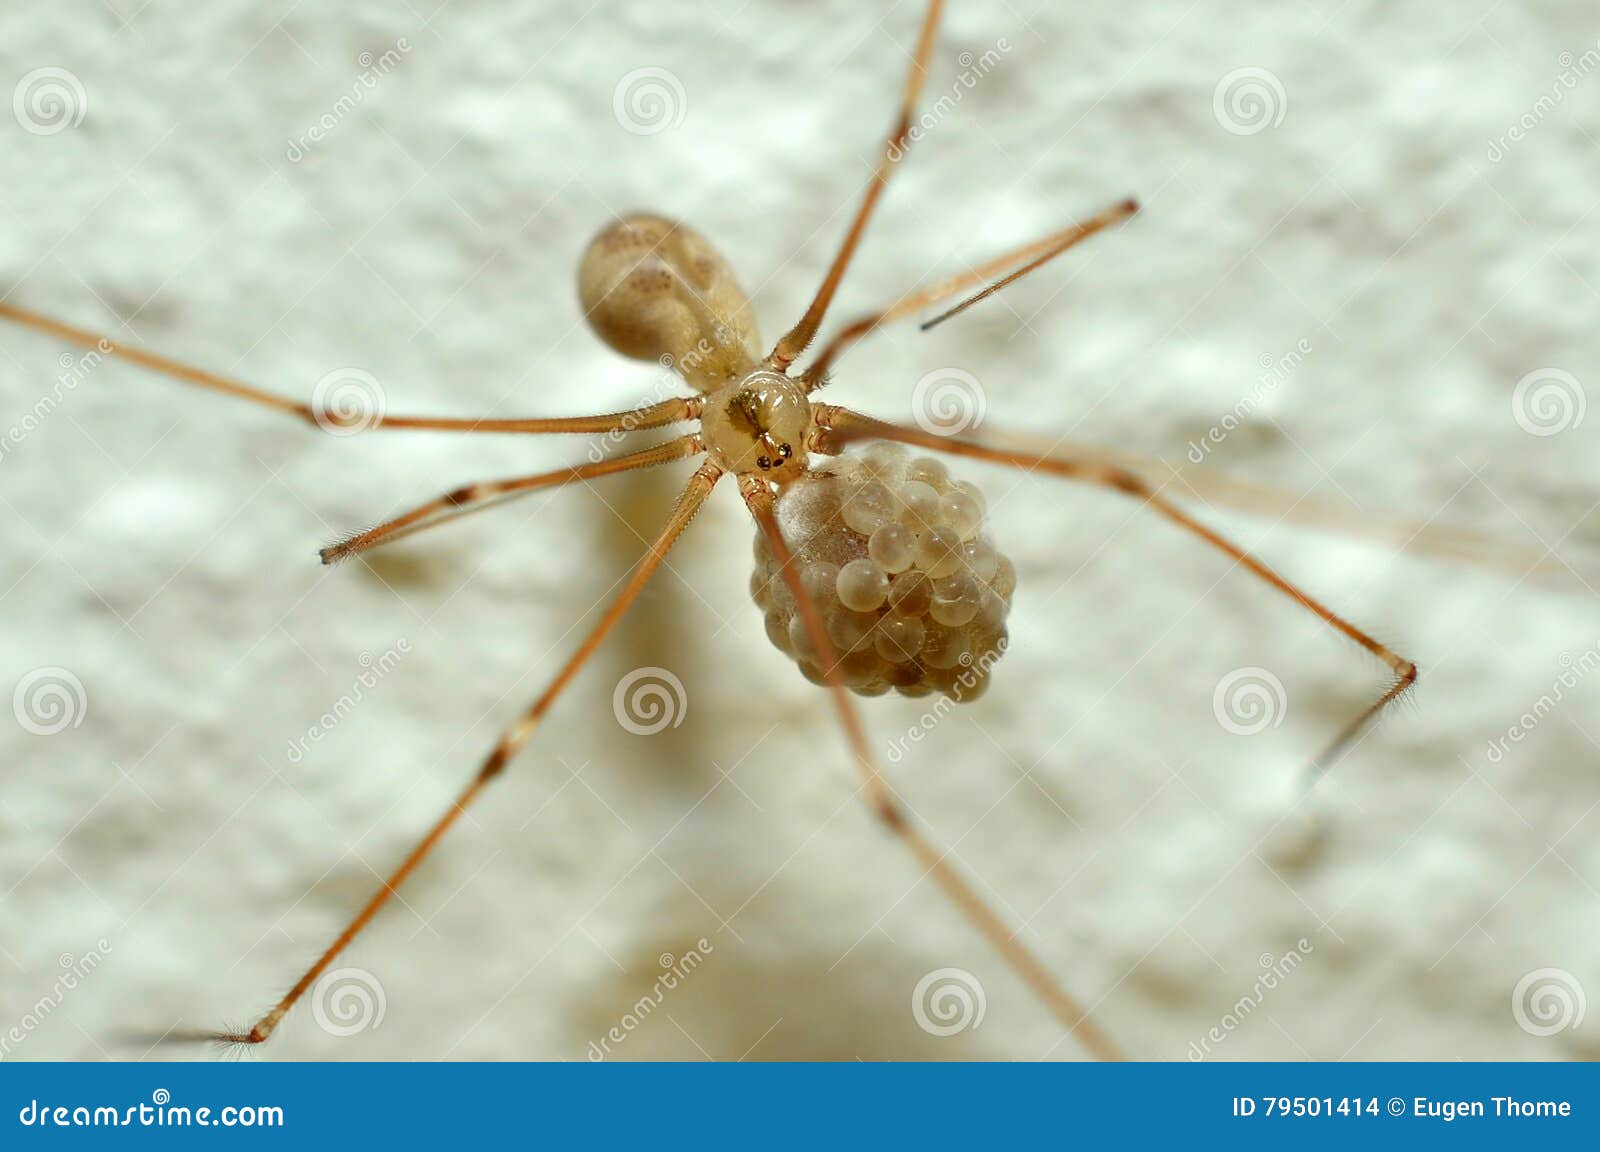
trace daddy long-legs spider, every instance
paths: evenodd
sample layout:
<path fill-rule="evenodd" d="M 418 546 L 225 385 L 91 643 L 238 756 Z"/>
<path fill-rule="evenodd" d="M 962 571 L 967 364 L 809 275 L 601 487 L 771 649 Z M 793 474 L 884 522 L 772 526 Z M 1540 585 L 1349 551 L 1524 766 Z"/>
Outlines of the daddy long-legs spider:
<path fill-rule="evenodd" d="M 408 493 L 415 488 L 418 496 L 435 487 L 432 483 L 426 482 L 423 480 L 416 480 L 416 482 L 412 482 L 409 479 L 405 487 L 405 491 L 396 490 L 392 489 L 395 495 L 395 501 L 402 501 L 403 497 L 403 494 Z M 1003 422 L 1002 416 L 1003 410 L 1000 398 L 1001 393 L 998 389 L 990 394 L 990 402 L 992 402 L 992 415 L 997 422 Z M 918 142 L 918 146 L 915 146 L 914 149 L 910 150 L 910 159 L 915 160 L 928 146 L 922 142 Z M 850 386 L 850 374 L 846 373 L 842 373 L 840 376 L 840 386 Z M 370 437 L 366 443 L 363 442 L 362 451 L 373 451 L 373 448 L 368 447 L 368 443 L 375 443 L 380 437 Z M 742 264 L 750 260 L 741 251 L 735 250 L 739 257 L 739 261 Z M 1331 600 L 1338 600 L 1338 589 L 1328 589 Z M 564 405 L 559 410 L 566 411 L 578 411 L 578 408 L 568 405 Z M 1003 547 L 1014 546 L 1013 542 L 1002 539 L 999 540 Z M 10 297 L 15 301 L 21 301 L 21 299 L 27 299 L 19 294 L 14 294 Z M 1134 184 L 1138 184 L 1139 188 L 1143 193 L 1146 188 L 1141 181 L 1134 181 Z M 701 216 L 694 216 L 694 214 L 686 214 L 686 218 L 691 219 L 705 219 Z M 1121 243 L 1134 243 L 1134 241 L 1129 238 L 1123 238 L 1117 241 Z M 835 231 L 842 229 L 843 223 L 843 219 L 840 219 L 835 227 Z M 957 461 L 957 475 L 971 475 L 959 468 Z M 241 373 L 244 374 L 246 379 L 254 378 L 255 379 L 262 379 L 249 373 Z M 477 474 L 477 469 L 468 469 L 465 475 L 472 475 Z M 341 501 L 342 506 L 344 506 L 344 509 L 349 509 L 350 505 L 350 501 Z M 831 396 L 825 392 L 821 395 L 824 400 L 832 400 Z M 345 577 L 343 578 L 350 579 L 349 569 L 344 573 L 340 574 Z M 1033 485 L 1039 485 L 1044 482 L 1041 480 L 1035 480 L 1035 482 L 1029 482 Z M 341 515 L 350 515 L 349 510 L 341 510 Z M 1247 581 L 1232 581 L 1232 584 L 1242 584 Z M 908 173 L 915 170 L 915 164 L 906 172 Z M 423 450 L 432 450 L 432 445 L 428 445 Z M 1243 592 L 1243 589 L 1240 595 L 1250 595 L 1250 592 Z M 537 410 L 541 405 L 530 405 Z M 442 488 L 447 485 L 437 485 L 437 488 Z M 850 312 L 846 312 L 846 318 L 850 317 Z M 152 341 L 153 346 L 160 346 L 160 344 L 156 344 Z M 952 122 L 952 131 L 954 131 L 954 122 Z M 201 360 L 205 360 L 205 357 L 197 357 Z M 1352 677 L 1356 680 L 1360 680 L 1360 677 Z M 696 87 L 696 91 L 701 91 L 701 88 Z M 986 488 L 991 483 L 986 481 Z M 573 704 L 568 704 L 568 707 L 574 707 Z M 371 507 L 371 502 L 368 502 L 368 507 Z M 506 706 L 502 706 L 503 711 Z M 982 365 L 973 365 L 977 367 Z M 1198 560 L 1197 563 L 1203 563 Z M 377 863 L 382 861 L 373 861 Z M 955 328 L 954 324 L 951 328 Z M 827 336 L 825 332 L 823 336 Z M 766 349 L 762 349 L 764 353 Z M 1078 206 L 1076 205 L 1068 205 L 1071 206 Z M 1054 965 L 1059 967 L 1059 962 L 1058 965 Z M 999 666 L 1003 668 L 1004 666 Z M 1003 483 L 1007 482 L 999 482 Z"/>

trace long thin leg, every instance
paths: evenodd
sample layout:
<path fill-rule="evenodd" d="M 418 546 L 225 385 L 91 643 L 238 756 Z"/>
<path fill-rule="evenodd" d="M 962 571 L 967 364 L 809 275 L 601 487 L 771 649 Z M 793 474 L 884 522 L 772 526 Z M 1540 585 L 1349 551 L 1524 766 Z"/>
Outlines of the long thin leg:
<path fill-rule="evenodd" d="M 645 450 L 579 466 L 570 466 L 542 473 L 494 481 L 467 484 L 320 551 L 322 563 L 331 565 L 365 551 L 501 501 L 508 496 L 658 465 L 696 455 L 704 450 L 700 435 L 694 433 Z"/>
<path fill-rule="evenodd" d="M 852 440 L 883 439 L 1110 487 L 1139 499 L 1169 520 L 1191 532 L 1382 660 L 1396 675 L 1389 687 L 1370 705 L 1345 726 L 1310 766 L 1310 780 L 1325 772 L 1380 713 L 1417 680 L 1417 666 L 1300 589 L 1233 542 L 1196 520 L 1134 473 L 1101 461 L 1087 461 L 1003 450 L 959 438 L 934 435 L 918 429 L 881 421 L 838 406 L 818 404 L 812 409 L 819 431 L 816 441 L 821 451 L 835 451 Z"/>
<path fill-rule="evenodd" d="M 835 651 L 812 598 L 802 582 L 773 511 L 773 499 L 764 481 L 753 478 L 741 481 L 742 494 L 768 544 L 795 599 L 828 681 L 828 686 L 863 780 L 866 803 L 885 826 L 904 842 L 923 867 L 967 919 L 980 931 L 1006 962 L 1094 1056 L 1103 1060 L 1122 1059 L 1115 1045 L 949 862 L 948 855 L 910 821 L 905 809 L 877 766 L 853 700 L 837 673 Z"/>
<path fill-rule="evenodd" d="M 1077 241 L 1080 237 L 1063 242 L 1053 250 L 1048 250 L 991 284 L 938 315 L 922 323 L 921 330 L 926 331 L 963 312 L 979 302 L 1029 274 L 1058 255 Z M 1137 202 L 1130 199 L 1119 204 L 1088 223 L 1089 234 L 1111 224 L 1127 219 L 1138 210 Z"/>
<path fill-rule="evenodd" d="M 702 402 L 698 397 L 672 398 L 631 410 L 591 416 L 523 419 L 490 419 L 423 417 L 372 413 L 363 427 L 464 432 L 537 434 L 554 433 L 607 434 L 659 427 L 699 418 Z M 137 347 L 120 344 L 107 337 L 1 301 L 0 317 L 106 356 L 116 355 L 156 373 L 290 414 L 314 426 L 327 426 L 333 418 L 308 404 L 286 398 Z"/>
<path fill-rule="evenodd" d="M 1138 211 L 1138 201 L 1129 199 L 1101 212 L 1095 216 L 995 257 L 966 272 L 946 278 L 903 298 L 887 309 L 859 317 L 839 331 L 806 369 L 803 377 L 809 392 L 822 385 L 832 364 L 859 339 L 879 328 L 990 281 L 1008 270 L 1014 270 L 1002 280 L 985 288 L 982 295 L 991 294 L 1104 229 L 1126 220 Z M 958 307 L 965 309 L 981 297 L 973 297 Z M 954 315 L 953 310 L 935 320 Z"/>
<path fill-rule="evenodd" d="M 228 1042 L 261 1043 L 270 1036 L 285 1015 L 375 915 L 418 866 L 460 816 L 533 735 L 541 719 L 584 664 L 591 657 L 661 565 L 670 549 L 691 521 L 723 472 L 708 461 L 693 475 L 663 527 L 601 619 L 531 707 L 503 733 L 474 778 L 328 948 L 271 1010 L 246 1032 L 221 1035 L 215 1038 Z"/>
<path fill-rule="evenodd" d="M 775 368 L 784 372 L 814 339 L 895 165 L 909 147 L 912 118 L 919 100 L 943 8 L 943 0 L 930 0 L 921 29 L 896 120 L 885 143 L 884 150 L 846 236 L 822 284 L 801 320 L 777 342 L 769 358 Z"/>

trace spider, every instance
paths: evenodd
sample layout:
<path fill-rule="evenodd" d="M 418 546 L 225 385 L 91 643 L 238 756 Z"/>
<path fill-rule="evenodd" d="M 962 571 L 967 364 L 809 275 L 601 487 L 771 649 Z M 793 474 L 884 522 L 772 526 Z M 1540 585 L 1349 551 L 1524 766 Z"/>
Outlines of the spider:
<path fill-rule="evenodd" d="M 959 702 L 982 691 L 989 657 L 1003 651 L 1012 573 L 982 531 L 982 498 L 929 457 L 906 458 L 904 447 L 1007 466 L 1114 489 L 1192 534 L 1385 662 L 1393 682 L 1339 732 L 1313 766 L 1326 767 L 1418 677 L 1415 665 L 1171 502 L 1133 471 L 1095 456 L 1022 452 L 961 435 L 880 420 L 819 399 L 842 352 L 883 325 L 960 298 L 923 327 L 944 321 L 1139 210 L 1131 199 L 847 323 L 802 366 L 896 166 L 914 142 L 913 123 L 940 24 L 944 0 L 928 1 L 895 120 L 843 240 L 804 315 L 764 353 L 750 305 L 729 265 L 698 231 L 662 216 L 638 212 L 614 221 L 591 240 L 578 268 L 579 295 L 591 329 L 619 354 L 668 365 L 692 391 L 630 410 L 590 416 L 516 419 L 439 418 L 381 413 L 363 420 L 364 427 L 511 434 L 587 434 L 621 438 L 634 431 L 691 425 L 693 429 L 655 446 L 538 474 L 462 486 L 322 550 L 323 563 L 332 564 L 522 493 L 703 456 L 659 531 L 603 614 L 532 704 L 502 733 L 462 791 L 295 984 L 249 1029 L 212 1035 L 239 1044 L 261 1044 L 526 745 L 573 679 L 621 620 L 719 483 L 730 480 L 758 528 L 755 596 L 767 611 L 768 635 L 828 691 L 861 779 L 860 793 L 884 829 L 903 843 L 956 907 L 1093 1057 L 1116 1060 L 1121 1051 L 914 821 L 869 747 L 855 695 L 944 693 Z M 206 389 L 278 410 L 318 427 L 348 427 L 349 415 L 280 396 L 0 301 L 0 317 Z M 863 453 L 845 451 L 859 442 L 875 442 Z"/>

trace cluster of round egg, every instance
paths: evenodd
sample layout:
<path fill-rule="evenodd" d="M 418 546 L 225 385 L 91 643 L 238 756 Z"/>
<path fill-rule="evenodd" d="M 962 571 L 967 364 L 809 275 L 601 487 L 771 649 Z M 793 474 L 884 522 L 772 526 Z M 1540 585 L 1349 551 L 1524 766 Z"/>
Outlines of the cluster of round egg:
<path fill-rule="evenodd" d="M 952 480 L 940 460 L 911 455 L 896 445 L 876 443 L 865 449 L 818 462 L 812 471 L 786 486 L 777 499 L 776 514 L 804 586 L 817 606 L 836 655 L 841 679 L 853 691 L 873 697 L 893 689 L 912 697 L 941 692 L 959 702 L 976 698 L 985 690 L 990 669 L 1006 646 L 1005 622 L 1015 584 L 1015 569 L 985 532 L 985 502 L 973 485 Z M 751 591 L 764 613 L 767 635 L 814 683 L 825 683 L 817 649 L 764 536 L 757 534 Z"/>

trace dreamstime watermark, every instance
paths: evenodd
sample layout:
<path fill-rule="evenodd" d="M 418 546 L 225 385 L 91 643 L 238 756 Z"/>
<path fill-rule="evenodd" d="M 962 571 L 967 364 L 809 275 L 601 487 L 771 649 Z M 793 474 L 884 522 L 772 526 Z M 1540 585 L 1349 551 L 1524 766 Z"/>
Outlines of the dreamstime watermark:
<path fill-rule="evenodd" d="M 961 672 L 956 678 L 949 692 L 940 695 L 931 707 L 922 713 L 903 735 L 891 740 L 886 747 L 886 758 L 891 763 L 898 763 L 903 760 L 910 747 L 921 742 L 965 699 L 966 694 L 986 680 L 994 664 L 1005 654 L 1008 645 L 1006 638 L 1000 638 L 994 647 L 976 658 L 969 651 L 960 657 Z"/>
<path fill-rule="evenodd" d="M 684 686 L 680 679 L 668 669 L 652 666 L 634 669 L 618 681 L 613 694 L 613 709 L 616 720 L 625 730 L 635 735 L 654 735 L 668 728 L 681 726 L 687 711 L 687 698 Z"/>
<path fill-rule="evenodd" d="M 1513 418 L 1521 429 L 1534 436 L 1548 437 L 1579 427 L 1586 413 L 1586 393 L 1581 383 L 1572 373 L 1554 367 L 1543 367 L 1530 372 L 1521 378 L 1515 387 L 1511 402 Z"/>
<path fill-rule="evenodd" d="M 64 667 L 46 666 L 31 670 L 20 679 L 13 692 L 13 712 L 18 724 L 33 735 L 50 736 L 81 725 L 86 715 L 88 702 L 83 684 L 74 673 Z"/>
<path fill-rule="evenodd" d="M 1248 992 L 1235 1001 L 1231 1009 L 1198 1041 L 1191 1041 L 1188 1051 L 1189 1059 L 1193 1062 L 1201 1061 L 1211 1054 L 1213 1047 L 1222 1043 L 1242 1025 L 1251 1013 L 1263 1003 L 1267 994 L 1278 987 L 1314 950 L 1313 943 L 1303 937 L 1296 942 L 1296 947 L 1275 958 L 1271 953 L 1262 953 L 1258 960 L 1262 970 Z"/>
<path fill-rule="evenodd" d="M 962 51 L 956 58 L 961 71 L 952 82 L 948 91 L 942 94 L 915 120 L 908 125 L 903 138 L 891 140 L 885 156 L 891 163 L 899 163 L 911 145 L 921 140 L 959 106 L 966 92 L 977 87 L 978 83 L 997 67 L 1013 47 L 1007 38 L 999 37 L 993 46 L 977 56 L 970 50 Z"/>
<path fill-rule="evenodd" d="M 386 395 L 379 381 L 370 373 L 355 367 L 344 367 L 333 370 L 319 379 L 313 389 L 311 403 L 314 418 L 318 426 L 335 436 L 350 436 L 380 425 L 387 410 Z"/>
<path fill-rule="evenodd" d="M 658 362 L 663 371 L 654 374 L 650 388 L 636 406 L 641 410 L 655 403 L 680 396 L 682 382 L 686 379 L 692 380 L 695 373 L 713 357 L 738 340 L 731 324 L 719 319 L 713 331 L 714 340 L 703 336 L 699 338 L 694 348 L 679 358 L 669 353 L 660 356 Z M 587 449 L 591 463 L 598 463 L 605 458 L 608 450 L 623 441 L 627 434 L 638 429 L 643 418 L 638 411 L 626 413 L 616 426 L 592 440 Z"/>
<path fill-rule="evenodd" d="M 683 84 L 675 73 L 654 65 L 632 70 L 619 79 L 613 91 L 613 111 L 615 119 L 622 128 L 633 135 L 654 136 L 682 125 L 687 112 L 687 95 Z"/>
<path fill-rule="evenodd" d="M 341 1038 L 380 1027 L 386 1013 L 387 1002 L 384 988 L 376 976 L 368 970 L 357 967 L 341 967 L 327 972 L 317 981 L 312 994 L 312 1012 L 317 1025 L 329 1034 Z"/>
<path fill-rule="evenodd" d="M 1250 736 L 1281 725 L 1287 710 L 1287 696 L 1282 682 L 1270 671 L 1262 667 L 1249 666 L 1229 672 L 1216 685 L 1213 696 L 1213 709 L 1216 720 L 1227 731 L 1236 735 Z"/>
<path fill-rule="evenodd" d="M 977 378 L 971 373 L 959 368 L 947 367 L 934 370 L 921 377 L 914 387 L 912 398 L 912 413 L 915 423 L 924 431 L 932 435 L 946 437 L 955 436 L 976 428 L 982 423 L 987 411 L 986 393 Z"/>
<path fill-rule="evenodd" d="M 622 1044 L 665 999 L 667 993 L 675 990 L 714 950 L 713 945 L 703 936 L 681 956 L 675 957 L 669 952 L 663 952 L 659 958 L 659 965 L 664 971 L 656 977 L 651 989 L 637 999 L 628 1011 L 597 1041 L 591 1041 L 586 1049 L 590 1062 L 601 1062 L 610 1054 L 613 1046 Z"/>
<path fill-rule="evenodd" d="M 1577 88 L 1578 82 L 1600 67 L 1600 40 L 1595 45 L 1576 57 L 1570 50 L 1560 53 L 1557 60 L 1560 70 L 1548 90 L 1537 98 L 1529 110 L 1525 112 L 1499 138 L 1490 140 L 1487 147 L 1487 157 L 1491 163 L 1499 163 L 1515 145 L 1541 124 L 1554 109 L 1565 101 L 1567 93 Z"/>
<path fill-rule="evenodd" d="M 1579 980 L 1569 971 L 1558 968 L 1539 968 L 1526 973 L 1516 984 L 1511 997 L 1512 1014 L 1520 1029 L 1533 1036 L 1546 1037 L 1581 1026 L 1586 1012 L 1586 994 Z"/>
<path fill-rule="evenodd" d="M 283 1127 L 286 1123 L 282 1106 L 228 1105 L 219 1108 L 171 1104 L 172 1094 L 166 1088 L 157 1088 L 150 1094 L 150 1102 L 120 1107 L 101 1104 L 71 1106 L 43 1104 L 35 1097 L 18 1111 L 18 1122 L 25 1127 L 50 1128 L 144 1128 L 177 1129 L 217 1127 Z"/>
<path fill-rule="evenodd" d="M 1217 122 L 1225 131 L 1238 136 L 1255 135 L 1281 124 L 1287 112 L 1288 102 L 1286 90 L 1277 75 L 1265 68 L 1247 65 L 1229 72 L 1218 81 L 1213 94 L 1213 113 Z"/>
<path fill-rule="evenodd" d="M 18 125 L 31 134 L 46 136 L 79 126 L 87 114 L 88 94 L 83 84 L 73 72 L 61 67 L 51 66 L 36 69 L 23 76 L 13 89 L 13 113 Z"/>
<path fill-rule="evenodd" d="M 287 142 L 286 157 L 291 163 L 297 164 L 317 145 L 327 139 L 349 114 L 362 104 L 371 90 L 400 64 L 402 58 L 413 49 L 406 37 L 401 37 L 379 56 L 365 50 L 358 55 L 357 62 L 362 70 L 351 84 L 349 89 L 300 136 Z"/>
<path fill-rule="evenodd" d="M 115 351 L 115 346 L 107 339 L 101 337 L 93 349 L 79 355 L 68 352 L 61 353 L 58 359 L 60 369 L 51 392 L 43 396 L 15 423 L 0 438 L 0 461 L 16 450 L 31 433 L 37 430 L 62 403 L 66 395 L 74 390 Z"/>
<path fill-rule="evenodd" d="M 62 971 L 48 991 L 37 999 L 16 1022 L 0 1033 L 0 1061 L 10 1055 L 14 1049 L 41 1027 L 51 1014 L 61 1007 L 68 995 L 102 963 L 112 950 L 112 943 L 103 938 L 97 940 L 95 946 L 81 956 L 63 952 L 58 959 Z"/>
<path fill-rule="evenodd" d="M 1214 449 L 1222 444 L 1230 433 L 1246 421 L 1269 395 L 1283 384 L 1313 350 L 1311 342 L 1301 338 L 1290 352 L 1275 359 L 1264 352 L 1257 361 L 1262 371 L 1250 393 L 1245 396 L 1198 440 L 1189 442 L 1187 456 L 1191 463 L 1201 464 Z"/>
<path fill-rule="evenodd" d="M 401 637 L 393 646 L 376 658 L 364 651 L 357 660 L 362 670 L 353 680 L 350 690 L 339 697 L 329 711 L 324 713 L 303 735 L 289 742 L 286 749 L 286 757 L 291 764 L 301 763 L 313 745 L 321 741 L 366 698 L 367 694 L 412 650 L 408 638 Z"/>
<path fill-rule="evenodd" d="M 1562 670 L 1552 683 L 1550 690 L 1542 695 L 1506 729 L 1505 734 L 1487 742 L 1485 756 L 1490 763 L 1498 764 L 1503 761 L 1511 745 L 1519 744 L 1530 735 L 1540 722 L 1556 709 L 1589 673 L 1600 667 L 1600 643 L 1585 650 L 1576 657 L 1564 651 L 1558 660 Z"/>
<path fill-rule="evenodd" d="M 913 1018 L 923 1031 L 935 1036 L 948 1037 L 981 1026 L 986 1012 L 986 993 L 978 977 L 968 970 L 955 967 L 945 967 L 928 972 L 917 983 L 912 992 L 911 1005 Z"/>

